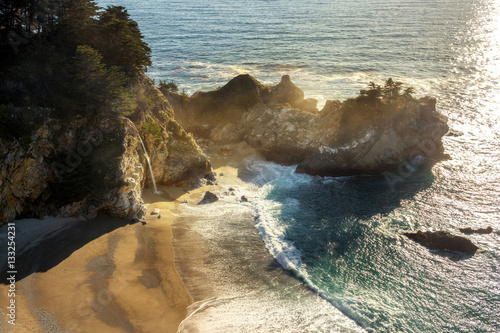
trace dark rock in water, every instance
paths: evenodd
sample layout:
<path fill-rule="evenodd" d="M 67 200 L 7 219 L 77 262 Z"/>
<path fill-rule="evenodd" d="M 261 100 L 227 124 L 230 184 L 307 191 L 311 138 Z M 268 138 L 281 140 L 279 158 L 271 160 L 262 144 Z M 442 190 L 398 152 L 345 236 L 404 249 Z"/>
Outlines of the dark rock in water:
<path fill-rule="evenodd" d="M 490 226 L 486 227 L 488 228 L 483 228 L 473 229 L 469 227 L 465 228 L 459 228 L 459 229 L 462 233 L 469 234 L 475 233 L 484 234 L 489 234 L 493 232 L 493 228 Z"/>
<path fill-rule="evenodd" d="M 206 185 L 216 185 L 216 182 L 212 181 L 213 180 L 208 180 L 206 183 Z"/>
<path fill-rule="evenodd" d="M 421 231 L 417 231 L 416 233 L 403 233 L 404 235 L 413 240 L 430 249 L 441 250 L 448 250 L 461 252 L 468 253 L 475 253 L 478 248 L 477 246 L 473 244 L 470 240 L 464 237 L 453 235 L 445 231 L 439 231 L 433 232 L 429 231 L 425 232 Z"/>
<path fill-rule="evenodd" d="M 204 198 L 197 204 L 205 204 L 212 203 L 219 200 L 219 198 L 213 193 L 209 191 L 207 191 L 204 196 Z"/>
<path fill-rule="evenodd" d="M 235 190 L 234 188 L 230 187 L 228 190 L 232 192 L 236 191 Z"/>
<path fill-rule="evenodd" d="M 242 202 L 248 202 L 248 198 L 246 196 L 242 196 L 241 199 Z"/>
<path fill-rule="evenodd" d="M 224 173 L 221 172 L 219 175 L 220 176 L 224 176 Z"/>
<path fill-rule="evenodd" d="M 455 130 L 454 129 L 450 129 L 446 134 L 446 136 L 450 136 L 455 137 L 463 136 L 465 134 L 461 131 Z"/>
<path fill-rule="evenodd" d="M 162 217 L 161 213 L 160 216 L 159 214 L 157 218 L 159 219 L 163 218 Z"/>

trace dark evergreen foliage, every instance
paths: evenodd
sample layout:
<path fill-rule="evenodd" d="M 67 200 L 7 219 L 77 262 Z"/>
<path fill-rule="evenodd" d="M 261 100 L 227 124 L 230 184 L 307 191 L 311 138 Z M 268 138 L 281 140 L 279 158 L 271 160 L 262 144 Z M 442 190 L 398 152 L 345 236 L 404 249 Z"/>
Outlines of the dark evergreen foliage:
<path fill-rule="evenodd" d="M 367 123 L 367 120 L 377 117 L 384 117 L 398 112 L 404 109 L 408 103 L 413 103 L 417 100 L 410 95 L 415 91 L 411 86 L 403 90 L 403 83 L 389 78 L 385 83 L 383 87 L 370 81 L 367 89 L 360 90 L 360 94 L 356 97 L 347 99 L 342 106 L 346 112 L 343 113 L 342 121 L 343 125 L 353 127 Z"/>
<path fill-rule="evenodd" d="M 124 7 L 112 6 L 102 9 L 92 0 L 2 0 L 0 4 L 0 87 L 0 105 L 10 105 L 10 108 L 2 108 L 0 112 L 33 106 L 41 107 L 54 110 L 51 116 L 64 117 L 76 115 L 92 115 L 106 110 L 128 114 L 131 110 L 130 96 L 126 87 L 141 71 L 145 71 L 150 64 L 150 49 L 144 41 L 136 22 L 132 20 Z"/>

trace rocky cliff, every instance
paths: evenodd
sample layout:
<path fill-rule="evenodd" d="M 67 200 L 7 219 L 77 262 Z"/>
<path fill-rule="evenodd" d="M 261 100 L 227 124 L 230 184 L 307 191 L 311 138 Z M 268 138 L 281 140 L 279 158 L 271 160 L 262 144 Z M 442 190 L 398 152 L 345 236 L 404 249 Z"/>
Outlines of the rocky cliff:
<path fill-rule="evenodd" d="M 221 143 L 229 143 L 244 140 L 269 160 L 284 164 L 298 164 L 297 171 L 314 175 L 333 176 L 380 173 L 420 159 L 437 160 L 445 157 L 441 138 L 448 131 L 447 118 L 435 110 L 436 99 L 429 97 L 416 99 L 407 94 L 388 99 L 377 98 L 369 103 L 362 103 L 355 99 L 344 101 L 328 101 L 320 112 L 316 107 L 317 101 L 304 98 L 304 93 L 292 83 L 289 76 L 284 76 L 279 84 L 269 87 L 263 85 L 249 75 L 240 75 L 221 88 L 210 92 L 200 92 L 188 98 L 165 92 L 175 109 L 177 119 L 193 134 Z"/>
<path fill-rule="evenodd" d="M 134 113 L 127 117 L 112 113 L 100 115 L 91 119 L 79 117 L 63 120 L 48 119 L 32 133 L 27 141 L 0 139 L 0 224 L 22 217 L 42 217 L 47 215 L 64 217 L 79 216 L 90 218 L 100 212 L 118 217 L 142 216 L 145 210 L 141 196 L 142 189 L 145 184 L 152 183 L 139 135 L 143 138 L 150 155 L 155 177 L 158 183 L 168 185 L 195 186 L 205 177 L 212 178 L 211 165 L 194 140 L 173 118 L 173 111 L 168 102 L 147 77 L 141 75 L 130 88 L 133 93 Z M 31 112 L 28 108 L 18 112 Z"/>

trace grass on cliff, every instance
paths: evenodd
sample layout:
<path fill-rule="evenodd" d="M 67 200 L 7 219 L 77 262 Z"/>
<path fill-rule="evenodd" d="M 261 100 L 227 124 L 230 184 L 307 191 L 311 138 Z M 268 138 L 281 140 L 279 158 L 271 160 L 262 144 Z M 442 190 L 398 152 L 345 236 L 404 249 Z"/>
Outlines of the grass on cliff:
<path fill-rule="evenodd" d="M 151 134 L 156 140 L 162 140 L 162 134 L 163 130 L 162 129 L 158 124 L 157 122 L 150 118 L 149 118 L 144 122 L 143 127 L 144 131 Z"/>

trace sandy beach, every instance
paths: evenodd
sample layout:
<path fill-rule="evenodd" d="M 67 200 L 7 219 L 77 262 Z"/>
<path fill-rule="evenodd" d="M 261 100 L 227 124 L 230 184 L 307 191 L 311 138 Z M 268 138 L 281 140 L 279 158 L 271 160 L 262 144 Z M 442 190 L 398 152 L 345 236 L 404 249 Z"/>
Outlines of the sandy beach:
<path fill-rule="evenodd" d="M 143 197 L 149 212 L 140 222 L 133 223 L 128 220 L 112 218 L 103 215 L 88 221 L 74 221 L 64 230 L 56 233 L 58 223 L 70 223 L 51 218 L 40 220 L 16 220 L 17 228 L 31 229 L 29 237 L 39 239 L 34 246 L 19 240 L 17 261 L 18 271 L 16 286 L 16 326 L 8 324 L 5 307 L 2 307 L 2 318 L 0 322 L 0 332 L 176 332 L 180 322 L 187 316 L 187 307 L 194 302 L 174 266 L 175 257 L 172 242 L 172 226 L 179 203 L 185 200 L 192 202 L 199 201 L 205 191 L 216 189 L 215 185 L 191 189 L 160 186 L 161 194 L 154 194 L 151 189 L 143 189 Z M 237 174 L 236 168 L 243 157 L 255 153 L 242 145 L 233 147 L 235 155 L 214 159 L 214 168 L 218 174 L 222 172 Z M 0 285 L 0 304 L 8 304 L 9 285 L 3 279 Z M 161 218 L 150 214 L 155 208 L 160 209 Z M 217 156 L 217 148 L 211 148 L 212 152 Z"/>
<path fill-rule="evenodd" d="M 7 324 L 5 309 L 2 305 L 1 332 L 176 332 L 179 324 L 186 315 L 186 307 L 191 304 L 192 300 L 175 269 L 171 227 L 177 202 L 187 195 L 183 189 L 160 187 L 163 194 L 157 195 L 146 189 L 143 194 L 149 211 L 159 207 L 162 219 L 155 215 L 145 216 L 146 225 L 140 222 L 131 224 L 126 220 L 100 216 L 93 220 L 79 222 L 68 230 L 52 237 L 48 236 L 43 242 L 26 251 L 17 258 L 19 275 L 16 284 L 16 326 Z M 4 282 L 0 286 L 0 304 L 8 304 L 8 286 Z M 24 221 L 17 221 L 17 226 L 21 225 Z"/>

